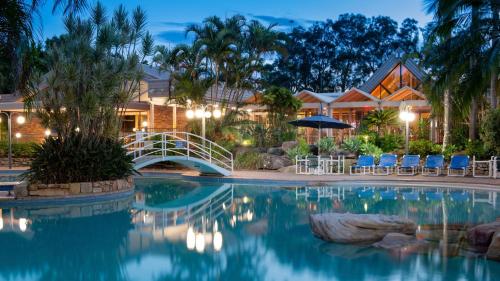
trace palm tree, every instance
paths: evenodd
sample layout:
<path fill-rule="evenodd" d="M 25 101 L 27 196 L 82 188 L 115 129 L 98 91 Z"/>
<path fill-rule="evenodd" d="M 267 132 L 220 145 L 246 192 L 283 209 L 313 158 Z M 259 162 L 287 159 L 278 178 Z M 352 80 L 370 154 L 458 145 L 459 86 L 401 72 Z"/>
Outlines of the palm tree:
<path fill-rule="evenodd" d="M 382 133 L 387 131 L 388 127 L 396 125 L 398 122 L 398 116 L 396 111 L 391 109 L 377 109 L 370 112 L 364 117 L 363 122 L 365 126 L 371 127 L 375 127 L 378 135 Z M 382 130 L 383 127 L 386 130 Z"/>
<path fill-rule="evenodd" d="M 500 44 L 498 15 L 499 5 L 498 1 L 492 0 L 454 0 L 450 1 L 438 0 L 426 0 L 427 11 L 434 14 L 434 27 L 431 33 L 431 37 L 439 37 L 443 40 L 439 46 L 445 51 L 439 52 L 442 56 L 434 58 L 436 62 L 446 66 L 446 71 L 442 72 L 448 84 L 448 89 L 456 88 L 458 92 L 454 94 L 455 100 L 463 106 L 469 107 L 469 134 L 471 139 L 475 139 L 477 134 L 477 112 L 478 106 L 489 86 L 491 93 L 495 94 L 492 100 L 496 99 L 496 91 L 498 78 L 496 73 L 498 73 Z M 491 106 L 496 107 L 492 101 Z"/>

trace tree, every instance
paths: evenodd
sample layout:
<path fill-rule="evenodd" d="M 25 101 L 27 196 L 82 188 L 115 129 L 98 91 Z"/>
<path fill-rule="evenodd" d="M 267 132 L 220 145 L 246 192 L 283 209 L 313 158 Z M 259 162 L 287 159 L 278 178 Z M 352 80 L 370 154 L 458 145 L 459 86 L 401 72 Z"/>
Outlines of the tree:
<path fill-rule="evenodd" d="M 297 112 L 301 107 L 302 103 L 286 88 L 273 86 L 267 89 L 263 94 L 261 104 L 267 108 L 269 124 L 269 128 L 271 128 L 271 133 L 273 137 L 273 144 L 281 144 L 289 131 L 292 130 L 291 126 L 288 122 L 295 118 Z"/>
<path fill-rule="evenodd" d="M 108 19 L 103 5 L 98 2 L 92 9 L 90 19 L 84 19 L 71 15 L 65 19 L 66 33 L 56 40 L 51 40 L 52 44 L 47 47 L 47 57 L 48 73 L 44 74 L 43 81 L 46 87 L 39 87 L 38 82 L 25 96 L 25 107 L 29 110 L 34 111 L 41 120 L 42 125 L 55 131 L 60 139 L 64 139 L 76 130 L 86 135 L 94 135 L 117 139 L 120 127 L 122 115 L 128 103 L 136 94 L 142 74 L 141 65 L 147 56 L 151 55 L 152 45 L 152 36 L 144 30 L 146 22 L 145 13 L 139 8 L 135 9 L 130 16 L 123 6 L 119 6 L 114 12 L 112 18 Z"/>
<path fill-rule="evenodd" d="M 295 92 L 305 89 L 317 92 L 332 92 L 343 91 L 360 85 L 391 55 L 398 49 L 402 49 L 415 58 L 418 45 L 418 40 L 420 33 L 416 21 L 411 19 L 405 19 L 399 29 L 396 21 L 386 17 L 378 17 L 368 18 L 359 14 L 343 14 L 335 21 L 329 20 L 315 24 L 307 29 L 301 27 L 293 29 L 288 35 L 287 55 L 278 57 L 272 65 L 268 65 L 264 77 L 268 85 L 277 85 L 285 87 Z"/>
<path fill-rule="evenodd" d="M 37 13 L 39 8 L 43 1 L 4 0 L 0 6 L 0 94 L 8 94 L 13 93 L 17 90 L 22 92 L 27 91 L 27 86 L 34 73 L 45 70 L 43 65 L 40 65 L 40 46 L 36 41 L 36 26 L 33 25 L 33 15 Z M 53 11 L 59 8 L 63 9 L 64 14 L 73 14 L 86 9 L 86 0 L 55 0 L 52 7 Z"/>
<path fill-rule="evenodd" d="M 446 65 L 446 71 L 441 71 L 441 75 L 437 75 L 434 80 L 442 80 L 446 80 L 450 89 L 454 88 L 458 91 L 454 95 L 456 100 L 460 103 L 462 108 L 469 107 L 469 138 L 476 139 L 477 132 L 478 103 L 482 102 L 488 87 L 496 89 L 497 76 L 499 64 L 499 54 L 500 44 L 498 13 L 500 2 L 493 0 L 455 0 L 451 1 L 435 0 L 427 0 L 426 4 L 428 12 L 434 14 L 434 20 L 430 35 L 435 38 L 440 37 L 440 43 L 436 47 L 441 48 L 440 56 L 434 56 L 438 65 Z M 432 51 L 427 54 L 433 56 Z M 495 93 L 495 89 L 489 91 Z M 442 79 L 438 76 L 447 78 Z"/>

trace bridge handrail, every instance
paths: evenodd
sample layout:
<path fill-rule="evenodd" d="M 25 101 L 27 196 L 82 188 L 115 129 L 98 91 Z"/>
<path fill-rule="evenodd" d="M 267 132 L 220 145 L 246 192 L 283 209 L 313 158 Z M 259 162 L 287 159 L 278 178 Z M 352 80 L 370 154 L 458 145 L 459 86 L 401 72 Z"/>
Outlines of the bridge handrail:
<path fill-rule="evenodd" d="M 172 152 L 178 155 L 190 157 L 197 157 L 207 161 L 212 162 L 232 171 L 234 170 L 233 154 L 222 146 L 210 140 L 189 132 L 137 132 L 137 133 L 125 136 L 121 138 L 125 143 L 123 146 L 125 149 L 129 150 L 128 155 L 133 154 L 135 161 L 146 156 L 155 155 L 160 152 L 162 157 L 166 157 L 167 152 Z M 168 147 L 168 145 L 177 144 L 177 140 L 186 143 L 186 147 Z M 161 147 L 154 147 L 159 145 L 160 143 Z M 160 136 L 160 140 L 156 139 Z M 132 140 L 127 142 L 127 140 Z"/>

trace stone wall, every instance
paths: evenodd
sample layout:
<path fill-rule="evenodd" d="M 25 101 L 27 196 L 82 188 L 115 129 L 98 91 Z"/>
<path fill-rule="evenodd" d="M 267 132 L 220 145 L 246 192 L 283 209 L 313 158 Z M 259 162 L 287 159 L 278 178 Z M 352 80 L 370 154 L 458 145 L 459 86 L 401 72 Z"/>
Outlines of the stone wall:
<path fill-rule="evenodd" d="M 31 162 L 34 159 L 28 158 L 12 158 L 12 166 L 15 167 L 23 167 L 30 166 Z M 0 158 L 0 167 L 8 167 L 9 164 L 8 157 L 4 158 Z"/>
<path fill-rule="evenodd" d="M 16 198 L 35 197 L 62 197 L 84 195 L 89 195 L 93 194 L 97 195 L 107 193 L 133 190 L 133 177 L 127 177 L 129 178 L 110 181 L 87 182 L 83 182 L 63 184 L 40 184 L 18 185 L 14 190 Z"/>

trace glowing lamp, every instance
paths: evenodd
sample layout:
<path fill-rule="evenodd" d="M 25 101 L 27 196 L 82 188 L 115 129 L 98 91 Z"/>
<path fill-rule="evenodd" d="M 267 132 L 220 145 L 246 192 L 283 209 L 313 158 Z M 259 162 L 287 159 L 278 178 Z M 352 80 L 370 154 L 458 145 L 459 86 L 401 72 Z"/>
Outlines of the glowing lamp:
<path fill-rule="evenodd" d="M 214 118 L 218 119 L 219 118 L 222 116 L 222 113 L 220 109 L 215 109 L 212 114 Z"/>
<path fill-rule="evenodd" d="M 189 227 L 187 232 L 186 243 L 187 247 L 189 250 L 193 250 L 195 247 L 196 239 L 194 231 L 192 227 Z"/>
<path fill-rule="evenodd" d="M 16 120 L 17 123 L 20 124 L 24 124 L 26 120 L 27 119 L 23 116 L 18 116 Z"/>
<path fill-rule="evenodd" d="M 193 119 L 194 117 L 194 111 L 190 109 L 186 111 L 186 117 L 189 119 Z"/>

